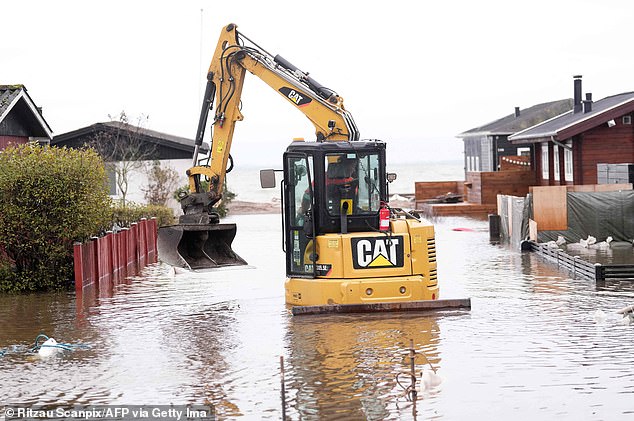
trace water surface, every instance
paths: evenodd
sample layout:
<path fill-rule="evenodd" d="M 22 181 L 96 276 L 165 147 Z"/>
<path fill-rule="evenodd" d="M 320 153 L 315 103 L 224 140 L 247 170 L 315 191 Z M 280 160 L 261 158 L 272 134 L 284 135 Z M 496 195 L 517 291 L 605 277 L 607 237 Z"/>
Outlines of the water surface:
<path fill-rule="evenodd" d="M 632 289 L 622 285 L 600 289 L 590 281 L 574 280 L 537 256 L 489 244 L 486 222 L 461 218 L 447 218 L 436 221 L 439 282 L 443 298 L 472 297 L 473 310 L 434 314 L 378 314 L 291 317 L 284 303 L 284 270 L 279 215 L 245 215 L 232 218 L 238 225 L 235 249 L 255 268 L 201 273 L 176 274 L 160 263 L 124 283 L 76 296 L 70 293 L 0 297 L 0 348 L 7 352 L 0 359 L 0 401 L 24 404 L 214 404 L 220 419 L 281 419 L 280 355 L 285 363 L 286 411 L 289 419 L 420 419 L 613 420 L 634 418 L 634 327 L 619 325 L 615 311 L 634 302 Z M 424 353 L 444 380 L 440 387 L 420 394 L 415 404 L 407 400 L 395 377 L 408 368 L 407 350 L 412 339 L 418 351 Z M 26 352 L 40 331 L 63 342 L 88 344 L 92 347 L 43 360 Z M 599 323 L 592 315 L 598 308 L 608 313 L 608 320 Z M 421 353 L 416 360 L 418 373 L 426 366 Z"/>

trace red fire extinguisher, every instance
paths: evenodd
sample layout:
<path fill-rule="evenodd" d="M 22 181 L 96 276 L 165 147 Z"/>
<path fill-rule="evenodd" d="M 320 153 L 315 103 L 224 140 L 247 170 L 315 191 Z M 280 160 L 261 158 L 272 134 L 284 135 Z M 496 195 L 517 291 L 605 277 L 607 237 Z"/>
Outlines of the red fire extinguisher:
<path fill-rule="evenodd" d="M 379 227 L 380 231 L 389 231 L 390 227 L 390 211 L 388 207 L 384 204 L 383 204 L 379 212 Z"/>

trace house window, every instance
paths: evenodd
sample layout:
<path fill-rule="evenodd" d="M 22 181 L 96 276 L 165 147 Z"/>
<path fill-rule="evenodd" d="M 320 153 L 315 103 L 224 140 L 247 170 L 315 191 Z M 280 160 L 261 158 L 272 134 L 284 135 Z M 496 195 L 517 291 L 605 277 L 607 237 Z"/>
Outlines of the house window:
<path fill-rule="evenodd" d="M 623 116 L 622 121 L 623 124 L 626 125 L 631 125 L 632 123 L 632 119 L 630 115 L 625 115 L 627 116 Z"/>
<path fill-rule="evenodd" d="M 546 180 L 549 179 L 549 164 L 548 147 L 548 143 L 541 143 L 541 158 L 542 174 L 542 178 Z"/>
<path fill-rule="evenodd" d="M 519 147 L 521 148 L 517 148 L 517 156 L 521 156 L 530 157 L 530 148 L 526 147 Z"/>
<path fill-rule="evenodd" d="M 117 174 L 114 170 L 114 169 L 110 167 L 106 167 L 108 182 L 109 195 L 112 196 L 116 196 L 117 194 L 117 185 L 116 180 Z"/>
<path fill-rule="evenodd" d="M 560 174 L 559 153 L 559 146 L 555 145 L 554 144 L 553 151 L 554 171 L 554 180 L 559 181 L 560 179 Z"/>
<path fill-rule="evenodd" d="M 565 177 L 566 181 L 574 181 L 573 174 L 573 156 L 572 149 L 564 148 L 564 159 L 565 173 Z M 569 141 L 565 144 L 571 148 L 572 148 L 572 143 L 573 142 Z"/>

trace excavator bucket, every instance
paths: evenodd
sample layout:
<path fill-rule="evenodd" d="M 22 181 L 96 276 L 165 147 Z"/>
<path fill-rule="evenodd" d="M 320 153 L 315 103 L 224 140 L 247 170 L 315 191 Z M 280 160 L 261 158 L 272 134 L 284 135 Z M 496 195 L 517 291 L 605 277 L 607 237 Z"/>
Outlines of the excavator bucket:
<path fill-rule="evenodd" d="M 158 251 L 160 260 L 173 266 L 186 268 L 192 270 L 209 269 L 230 266 L 248 265 L 245 261 L 232 250 L 231 245 L 236 234 L 236 224 L 179 224 L 170 226 L 160 227 L 158 234 Z"/>

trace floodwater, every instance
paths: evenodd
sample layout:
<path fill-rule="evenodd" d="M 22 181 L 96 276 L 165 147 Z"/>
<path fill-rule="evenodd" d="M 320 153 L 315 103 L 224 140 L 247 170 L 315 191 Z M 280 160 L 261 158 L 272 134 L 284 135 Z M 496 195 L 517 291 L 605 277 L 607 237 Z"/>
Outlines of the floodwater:
<path fill-rule="evenodd" d="M 239 226 L 234 248 L 255 268 L 201 273 L 175 274 L 160 263 L 124 283 L 76 298 L 74 293 L 0 297 L 0 402 L 25 405 L 48 404 L 214 404 L 219 419 L 282 419 L 280 356 L 284 358 L 285 411 L 289 420 L 396 420 L 400 419 L 437 420 L 487 419 L 542 420 L 611 420 L 634 419 L 634 326 L 621 325 L 616 311 L 634 302 L 634 289 L 623 285 L 598 289 L 592 282 L 575 280 L 538 257 L 488 243 L 487 222 L 461 218 L 436 220 L 438 273 L 442 298 L 472 297 L 472 310 L 430 314 L 378 314 L 366 315 L 290 316 L 284 303 L 284 269 L 279 215 L 245 215 L 232 218 Z M 426 356 L 443 380 L 440 386 L 420 392 L 415 402 L 409 401 L 395 376 L 407 370 L 410 339 L 418 353 L 416 361 L 419 383 Z M 90 349 L 80 349 L 44 360 L 26 352 L 41 331 L 65 343 L 90 345 Z M 608 315 L 604 322 L 593 317 L 598 308 Z M 400 383 L 409 384 L 403 375 Z"/>

